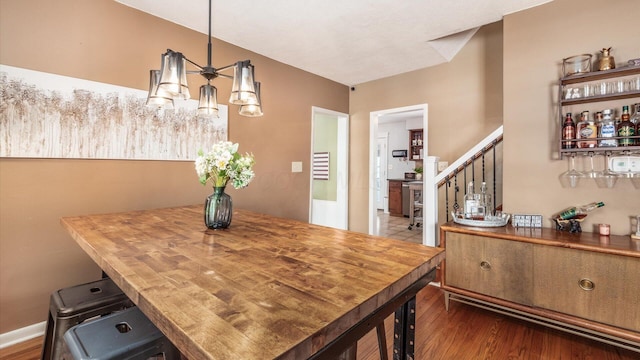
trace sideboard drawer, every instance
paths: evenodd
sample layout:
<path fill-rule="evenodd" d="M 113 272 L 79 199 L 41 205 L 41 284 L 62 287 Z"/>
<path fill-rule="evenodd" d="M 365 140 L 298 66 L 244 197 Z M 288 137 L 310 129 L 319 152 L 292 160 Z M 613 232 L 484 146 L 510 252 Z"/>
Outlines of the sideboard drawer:
<path fill-rule="evenodd" d="M 535 268 L 534 273 L 534 302 L 535 306 L 560 312 L 603 323 L 640 332 L 640 259 L 631 257 L 556 247 L 536 245 L 534 249 Z"/>
<path fill-rule="evenodd" d="M 532 305 L 532 244 L 473 235 L 456 233 L 447 233 L 446 244 L 446 270 L 445 278 L 446 285 L 463 289 L 525 305 Z"/>

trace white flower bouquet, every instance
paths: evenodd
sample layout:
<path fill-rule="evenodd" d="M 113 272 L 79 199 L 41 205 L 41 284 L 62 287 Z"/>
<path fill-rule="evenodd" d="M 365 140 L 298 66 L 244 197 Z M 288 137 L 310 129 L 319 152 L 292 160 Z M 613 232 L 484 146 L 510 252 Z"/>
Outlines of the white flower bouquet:
<path fill-rule="evenodd" d="M 205 185 L 208 181 L 212 182 L 214 187 L 222 187 L 232 180 L 233 187 L 237 189 L 246 187 L 251 182 L 255 175 L 252 169 L 255 162 L 252 154 L 239 155 L 238 150 L 238 144 L 226 141 L 214 144 L 211 150 L 206 153 L 199 149 L 197 158 L 195 161 L 195 167 L 201 184 Z"/>

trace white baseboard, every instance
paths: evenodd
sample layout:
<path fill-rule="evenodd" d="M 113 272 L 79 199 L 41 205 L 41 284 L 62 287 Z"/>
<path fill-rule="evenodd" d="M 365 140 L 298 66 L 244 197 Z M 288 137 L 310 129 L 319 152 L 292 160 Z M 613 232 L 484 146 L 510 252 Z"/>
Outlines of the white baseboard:
<path fill-rule="evenodd" d="M 44 335 L 46 328 L 47 321 L 42 322 L 31 325 L 2 334 L 0 334 L 0 349 L 8 347 L 31 339 L 40 336 Z"/>

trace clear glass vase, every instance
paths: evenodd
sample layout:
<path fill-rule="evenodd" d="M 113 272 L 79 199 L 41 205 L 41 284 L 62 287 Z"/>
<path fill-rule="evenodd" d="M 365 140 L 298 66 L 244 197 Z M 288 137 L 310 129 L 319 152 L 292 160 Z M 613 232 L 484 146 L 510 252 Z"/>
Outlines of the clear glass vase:
<path fill-rule="evenodd" d="M 209 195 L 206 200 L 204 210 L 204 222 L 208 229 L 221 229 L 228 228 L 232 219 L 232 200 L 230 196 L 224 192 L 225 188 L 224 186 L 220 187 L 214 187 L 214 190 L 213 194 Z"/>

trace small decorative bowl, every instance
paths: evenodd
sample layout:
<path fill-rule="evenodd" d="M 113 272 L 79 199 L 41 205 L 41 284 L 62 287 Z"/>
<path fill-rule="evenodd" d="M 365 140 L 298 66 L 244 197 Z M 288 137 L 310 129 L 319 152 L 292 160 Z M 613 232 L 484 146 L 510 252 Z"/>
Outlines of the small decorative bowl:
<path fill-rule="evenodd" d="M 591 64 L 592 54 L 582 54 L 573 56 L 563 59 L 563 72 L 564 76 L 568 76 L 580 73 L 585 73 L 590 72 L 592 67 Z"/>

